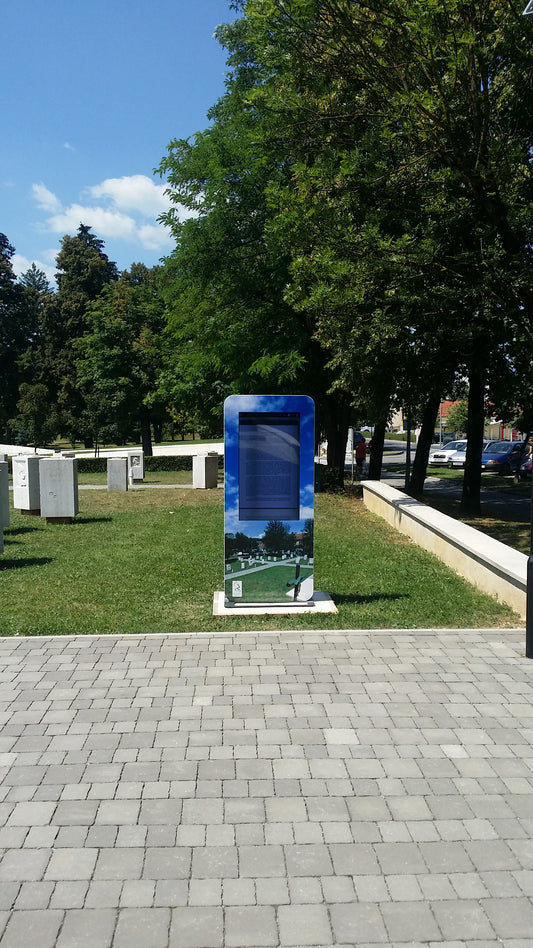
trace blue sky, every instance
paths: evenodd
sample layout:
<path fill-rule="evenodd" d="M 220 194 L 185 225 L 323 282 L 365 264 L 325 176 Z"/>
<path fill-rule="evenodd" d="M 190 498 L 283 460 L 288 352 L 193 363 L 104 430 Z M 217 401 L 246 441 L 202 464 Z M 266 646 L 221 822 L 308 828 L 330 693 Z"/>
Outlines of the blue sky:
<path fill-rule="evenodd" d="M 0 58 L 0 85 L 3 101 L 0 112 L 0 230 L 16 249 L 12 264 L 17 275 L 27 270 L 32 260 L 53 279 L 55 257 L 64 234 L 75 234 L 80 222 L 88 224 L 104 242 L 105 252 L 122 270 L 139 261 L 151 266 L 172 250 L 173 243 L 156 218 L 166 206 L 163 181 L 152 174 L 173 138 L 186 138 L 209 126 L 206 113 L 224 92 L 227 53 L 212 36 L 217 25 L 235 19 L 228 0 L 80 0 L 18 0 L 2 5 L 2 54 Z"/>

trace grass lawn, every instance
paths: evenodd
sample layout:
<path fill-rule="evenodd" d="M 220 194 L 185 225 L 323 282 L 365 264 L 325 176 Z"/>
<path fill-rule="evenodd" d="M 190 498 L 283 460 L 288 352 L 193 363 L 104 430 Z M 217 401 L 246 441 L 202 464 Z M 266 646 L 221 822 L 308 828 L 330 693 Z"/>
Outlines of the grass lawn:
<path fill-rule="evenodd" d="M 223 589 L 223 492 L 165 489 L 122 492 L 80 491 L 80 513 L 72 525 L 47 525 L 44 520 L 12 511 L 11 526 L 5 530 L 5 548 L 0 557 L 0 634 L 151 633 L 257 629 L 517 626 L 523 624 L 509 609 L 477 591 L 441 563 L 371 514 L 355 496 L 318 494 L 316 499 L 315 548 L 315 588 L 329 591 L 337 604 L 340 614 L 250 617 L 212 617 L 213 591 Z"/>

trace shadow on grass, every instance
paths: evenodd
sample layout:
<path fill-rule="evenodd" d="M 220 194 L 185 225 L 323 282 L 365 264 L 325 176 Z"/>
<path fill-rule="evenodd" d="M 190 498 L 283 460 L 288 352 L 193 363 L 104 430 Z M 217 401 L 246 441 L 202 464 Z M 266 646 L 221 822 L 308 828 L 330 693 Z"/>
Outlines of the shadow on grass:
<path fill-rule="evenodd" d="M 382 601 L 393 601 L 405 598 L 411 598 L 408 594 L 404 593 L 390 594 L 371 594 L 367 595 L 347 594 L 343 594 L 332 592 L 330 593 L 336 605 L 355 604 L 367 604 Z"/>
<path fill-rule="evenodd" d="M 112 516 L 90 516 L 80 517 L 76 516 L 74 520 L 72 525 L 79 525 L 97 523 L 107 523 L 112 522 L 113 519 Z"/>
<path fill-rule="evenodd" d="M 29 526 L 22 526 L 20 527 L 10 527 L 4 528 L 4 538 L 17 536 L 26 534 L 38 531 L 41 527 Z"/>
<path fill-rule="evenodd" d="M 0 572 L 32 566 L 37 566 L 46 565 L 54 561 L 52 557 L 28 557 L 27 558 L 13 559 L 0 559 Z"/>

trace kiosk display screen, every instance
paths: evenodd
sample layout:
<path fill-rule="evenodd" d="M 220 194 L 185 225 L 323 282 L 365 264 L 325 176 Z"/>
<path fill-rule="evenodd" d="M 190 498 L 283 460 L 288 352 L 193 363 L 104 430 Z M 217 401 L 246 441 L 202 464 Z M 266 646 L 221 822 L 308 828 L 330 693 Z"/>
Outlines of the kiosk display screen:
<path fill-rule="evenodd" d="M 299 520 L 300 452 L 300 412 L 239 412 L 239 517 L 243 520 L 261 520 L 278 519 Z"/>

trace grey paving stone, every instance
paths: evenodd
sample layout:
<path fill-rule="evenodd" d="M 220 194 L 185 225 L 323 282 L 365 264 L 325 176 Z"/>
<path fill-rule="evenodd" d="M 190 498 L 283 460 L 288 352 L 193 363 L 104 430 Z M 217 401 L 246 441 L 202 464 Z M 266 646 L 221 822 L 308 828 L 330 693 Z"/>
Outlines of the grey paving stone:
<path fill-rule="evenodd" d="M 239 873 L 238 860 L 238 852 L 236 846 L 207 846 L 203 847 L 194 847 L 192 851 L 192 862 L 191 877 L 197 879 L 217 879 L 237 877 Z"/>
<path fill-rule="evenodd" d="M 75 909 L 65 912 L 63 924 L 56 943 L 56 948 L 111 948 L 113 941 L 113 935 L 118 915 L 114 909 L 96 909 Z"/>
<path fill-rule="evenodd" d="M 222 948 L 224 939 L 223 912 L 222 908 L 212 907 L 180 907 L 172 910 L 169 944 L 169 948 Z"/>
<path fill-rule="evenodd" d="M 0 863 L 0 882 L 14 882 L 35 881 L 43 878 L 52 853 L 49 849 L 41 850 L 23 849 L 21 850 L 10 850 L 6 851 Z"/>
<path fill-rule="evenodd" d="M 460 941 L 492 939 L 496 937 L 496 932 L 485 910 L 486 902 L 480 904 L 471 900 L 453 901 L 448 900 L 432 903 L 432 910 L 444 938 L 448 940 L 456 939 Z"/>
<path fill-rule="evenodd" d="M 529 948 L 532 930 L 533 862 L 531 796 L 533 785 L 533 689 L 520 631 L 406 632 L 317 632 L 190 636 L 0 639 L 0 755 L 0 846 L 0 927 L 43 911 L 65 915 L 57 936 L 58 948 L 133 943 L 154 907 L 167 919 L 167 944 L 220 945 L 239 937 L 238 909 L 244 917 L 269 919 L 261 938 L 297 948 L 322 934 L 323 945 L 404 948 L 430 948 Z M 307 917 L 297 929 L 298 912 L 318 911 L 316 931 Z M 158 920 L 152 941 L 164 944 L 164 925 Z M 244 938 L 254 937 L 254 924 L 240 924 Z M 278 934 L 269 925 L 283 916 Z M 91 869 L 92 851 L 101 850 Z"/>
<path fill-rule="evenodd" d="M 323 844 L 311 844 L 307 845 L 288 845 L 284 848 L 288 876 L 321 876 L 333 874 L 334 870 L 329 848 Z"/>
<path fill-rule="evenodd" d="M 286 875 L 284 852 L 282 847 L 278 845 L 243 845 L 238 847 L 238 853 L 239 877 L 263 878 L 282 877 Z"/>
<path fill-rule="evenodd" d="M 490 899 L 482 900 L 481 905 L 492 925 L 496 935 L 500 938 L 510 939 L 515 938 L 531 939 L 531 934 L 533 930 L 533 905 L 530 899 L 525 898 Z"/>
<path fill-rule="evenodd" d="M 167 908 L 123 908 L 119 914 L 113 940 L 113 948 L 154 948 L 167 948 L 169 936 L 171 910 Z"/>
<path fill-rule="evenodd" d="M 52 852 L 46 871 L 46 879 L 53 880 L 68 880 L 72 881 L 90 879 L 92 876 L 98 855 L 98 850 L 89 848 L 59 848 Z"/>
<path fill-rule="evenodd" d="M 279 942 L 281 946 L 304 946 L 319 945 L 324 946 L 334 944 L 326 905 L 283 905 L 278 908 Z"/>
<path fill-rule="evenodd" d="M 145 858 L 142 873 L 142 878 L 157 880 L 175 880 L 186 879 L 190 878 L 192 853 L 190 847 L 181 846 L 174 848 L 151 848 L 146 850 Z"/>
<path fill-rule="evenodd" d="M 19 911 L 12 914 L 1 937 L 2 948 L 56 948 L 58 933 L 63 921 L 63 911 L 50 910 L 44 911 Z"/>
<path fill-rule="evenodd" d="M 144 859 L 144 850 L 139 848 L 117 849 L 108 848 L 99 850 L 93 874 L 94 880 L 115 880 L 138 879 L 141 875 Z"/>
<path fill-rule="evenodd" d="M 350 904 L 336 904 L 330 907 L 331 924 L 336 941 L 348 944 L 361 946 L 365 943 L 372 944 L 386 944 L 390 941 L 380 909 L 376 904 L 366 903 L 352 903 Z"/>
<path fill-rule="evenodd" d="M 271 906 L 264 905 L 252 906 L 248 905 L 244 906 L 228 906 L 225 911 L 225 948 L 245 948 L 249 946 L 256 948 L 263 946 L 275 946 L 279 944 L 275 909 Z"/>
<path fill-rule="evenodd" d="M 397 875 L 407 873 L 415 874 L 425 872 L 427 868 L 422 853 L 422 844 L 403 842 L 387 842 L 385 843 L 376 843 L 373 848 L 382 871 L 387 875 Z M 435 871 L 441 871 L 437 866 Z"/>

